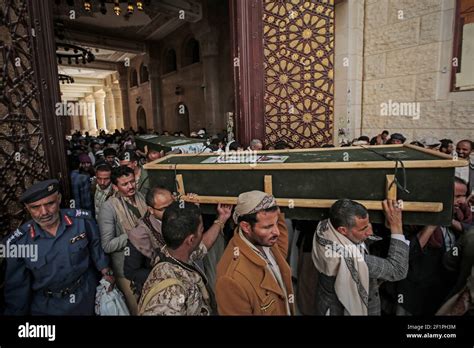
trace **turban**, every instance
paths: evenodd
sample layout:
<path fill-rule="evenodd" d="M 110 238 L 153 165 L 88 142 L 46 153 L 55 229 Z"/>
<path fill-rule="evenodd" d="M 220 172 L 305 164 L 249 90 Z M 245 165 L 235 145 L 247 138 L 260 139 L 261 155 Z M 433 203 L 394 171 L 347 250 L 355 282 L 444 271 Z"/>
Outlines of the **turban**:
<path fill-rule="evenodd" d="M 239 217 L 246 215 L 253 214 L 258 212 L 272 207 L 277 206 L 274 196 L 268 194 L 260 191 L 249 191 L 251 192 L 246 192 L 239 195 L 236 207 L 235 206 L 233 217 L 234 221 L 238 224 Z"/>

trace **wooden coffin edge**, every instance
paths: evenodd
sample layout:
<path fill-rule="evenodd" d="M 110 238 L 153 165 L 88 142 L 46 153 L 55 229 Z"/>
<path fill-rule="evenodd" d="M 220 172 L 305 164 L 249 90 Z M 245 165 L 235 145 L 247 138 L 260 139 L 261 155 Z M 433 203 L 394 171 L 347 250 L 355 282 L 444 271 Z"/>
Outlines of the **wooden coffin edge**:
<path fill-rule="evenodd" d="M 277 204 L 282 207 L 299 208 L 330 208 L 338 199 L 308 199 L 276 198 Z M 414 202 L 404 201 L 402 210 L 406 212 L 425 212 L 438 213 L 443 211 L 443 202 Z M 220 203 L 224 204 L 237 205 L 237 197 L 217 196 L 205 196 L 195 195 L 191 197 L 186 195 L 180 197 L 183 201 L 204 204 L 216 204 Z M 375 210 L 382 211 L 383 209 L 382 201 L 360 200 L 355 199 L 353 200 L 363 205 L 368 210 Z"/>
<path fill-rule="evenodd" d="M 444 206 L 442 202 L 425 202 L 403 201 L 397 199 L 397 186 L 392 184 L 396 176 L 392 175 L 386 175 L 386 188 L 385 193 L 386 199 L 395 200 L 404 212 L 418 212 L 439 213 L 443 211 Z M 181 173 L 176 176 L 177 189 L 179 196 L 179 200 L 201 204 L 225 204 L 236 205 L 239 197 L 225 196 L 203 196 L 194 194 L 186 194 L 183 176 Z M 282 207 L 295 208 L 330 208 L 338 199 L 323 199 L 301 198 L 276 198 L 277 204 Z M 353 200 L 360 203 L 368 210 L 383 210 L 383 201 L 369 200 Z M 273 195 L 272 182 L 272 176 L 267 174 L 264 178 L 264 192 Z"/>
<path fill-rule="evenodd" d="M 160 163 L 174 157 L 189 157 L 210 156 L 209 152 L 202 154 L 175 154 L 169 155 L 145 165 L 144 169 L 177 170 L 293 170 L 346 169 L 394 169 L 396 165 L 395 161 L 349 162 L 330 162 L 308 163 L 278 163 L 270 164 L 246 163 L 224 164 L 162 164 Z M 385 145 L 381 146 L 367 146 L 362 148 L 405 147 L 433 155 L 440 158 L 439 160 L 424 160 L 404 161 L 403 163 L 405 168 L 451 168 L 467 166 L 469 161 L 462 159 L 455 159 L 449 155 L 436 151 L 422 148 L 412 145 Z M 352 150 L 360 149 L 361 147 L 341 147 L 337 148 L 310 149 L 263 151 L 257 153 L 276 153 L 280 154 L 296 152 L 305 152 L 334 151 L 335 149 Z"/>

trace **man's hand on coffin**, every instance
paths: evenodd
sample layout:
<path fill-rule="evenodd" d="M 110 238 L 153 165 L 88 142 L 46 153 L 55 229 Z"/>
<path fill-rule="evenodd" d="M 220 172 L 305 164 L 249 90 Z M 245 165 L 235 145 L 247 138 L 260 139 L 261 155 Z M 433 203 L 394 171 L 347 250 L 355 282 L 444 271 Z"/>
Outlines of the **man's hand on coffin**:
<path fill-rule="evenodd" d="M 196 200 L 196 201 L 192 203 L 196 204 L 199 208 L 198 195 L 194 193 L 189 193 L 188 195 L 187 193 L 187 197 L 192 200 Z"/>
<path fill-rule="evenodd" d="M 402 217 L 402 212 L 401 208 L 395 200 L 384 200 L 382 204 L 383 205 L 384 213 L 386 221 L 386 226 L 390 228 L 392 234 L 403 234 Z"/>

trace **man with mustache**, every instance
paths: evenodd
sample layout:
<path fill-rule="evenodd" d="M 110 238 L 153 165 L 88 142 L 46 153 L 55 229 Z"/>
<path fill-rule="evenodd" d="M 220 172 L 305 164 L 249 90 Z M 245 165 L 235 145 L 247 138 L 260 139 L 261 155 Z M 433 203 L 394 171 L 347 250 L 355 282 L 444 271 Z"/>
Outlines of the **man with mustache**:
<path fill-rule="evenodd" d="M 456 147 L 456 151 L 459 157 L 460 158 L 468 161 L 468 166 L 462 167 L 457 167 L 455 171 L 456 176 L 466 181 L 470 185 L 471 189 L 474 187 L 474 164 L 471 160 L 470 156 L 473 150 L 473 141 L 467 140 L 462 140 L 457 143 Z"/>
<path fill-rule="evenodd" d="M 94 202 L 96 218 L 98 219 L 99 215 L 100 209 L 104 202 L 114 194 L 111 180 L 111 176 L 112 168 L 107 164 L 103 164 L 96 167 L 96 172 L 95 181 L 93 185 L 92 191 L 94 194 Z"/>
<path fill-rule="evenodd" d="M 75 209 L 59 209 L 61 198 L 58 180 L 47 180 L 35 184 L 24 192 L 20 200 L 25 206 L 32 218 L 13 233 L 6 241 L 6 246 L 30 247 L 36 250 L 36 255 L 19 255 L 7 258 L 7 265 L 5 287 L 6 315 L 93 315 L 94 311 L 96 288 L 99 283 L 100 274 L 113 285 L 114 281 L 108 266 L 109 261 L 100 244 L 100 238 L 97 226 L 90 211 Z"/>
<path fill-rule="evenodd" d="M 228 245 L 217 267 L 216 296 L 219 315 L 294 315 L 294 296 L 291 279 L 291 270 L 286 260 L 288 249 L 288 232 L 283 215 L 280 211 L 273 196 L 260 191 L 251 191 L 239 195 L 233 218 L 238 227 Z"/>
<path fill-rule="evenodd" d="M 378 280 L 398 281 L 405 278 L 408 270 L 409 243 L 403 235 L 402 218 L 401 208 L 392 200 L 382 201 L 387 224 L 391 232 L 390 248 L 386 258 L 369 255 L 365 242 L 373 233 L 368 212 L 364 206 L 357 202 L 347 199 L 342 199 L 335 202 L 329 210 L 329 219 L 319 222 L 313 241 L 313 261 L 319 273 L 318 284 L 316 290 L 317 301 L 316 315 L 340 316 L 345 315 L 381 315 L 381 309 Z"/>
<path fill-rule="evenodd" d="M 130 281 L 124 277 L 124 260 L 125 254 L 129 255 L 130 251 L 126 248 L 129 232 L 137 226 L 139 219 L 145 215 L 147 209 L 144 197 L 141 193 L 137 191 L 134 171 L 130 168 L 126 166 L 121 166 L 113 169 L 111 179 L 115 194 L 111 197 L 102 205 L 99 217 L 99 222 L 102 246 L 105 252 L 111 255 L 112 263 L 112 268 L 116 277 L 118 287 L 124 294 L 130 313 L 134 316 L 137 312 L 137 305 L 136 300 L 130 286 Z"/>

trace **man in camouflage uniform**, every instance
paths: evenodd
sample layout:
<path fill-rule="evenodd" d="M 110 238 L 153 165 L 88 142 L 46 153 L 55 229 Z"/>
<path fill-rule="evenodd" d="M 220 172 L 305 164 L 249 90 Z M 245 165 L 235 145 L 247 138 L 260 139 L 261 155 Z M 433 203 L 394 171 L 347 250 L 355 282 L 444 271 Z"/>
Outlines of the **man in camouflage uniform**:
<path fill-rule="evenodd" d="M 139 315 L 209 315 L 215 313 L 215 307 L 213 295 L 209 288 L 204 272 L 194 262 L 203 258 L 214 243 L 219 233 L 219 229 L 209 229 L 204 235 L 201 213 L 199 207 L 191 203 L 173 202 L 164 212 L 162 226 L 162 231 L 166 246 L 161 250 L 160 261 L 153 269 L 145 283 L 139 305 Z M 222 205 L 220 209 L 226 214 L 219 214 L 219 219 L 214 223 L 221 224 L 220 218 L 228 219 L 231 213 L 231 206 Z"/>

